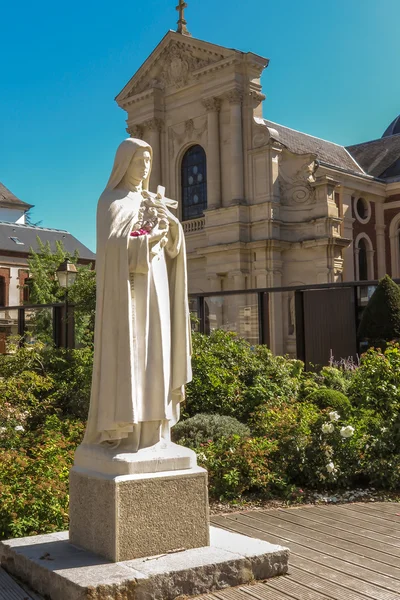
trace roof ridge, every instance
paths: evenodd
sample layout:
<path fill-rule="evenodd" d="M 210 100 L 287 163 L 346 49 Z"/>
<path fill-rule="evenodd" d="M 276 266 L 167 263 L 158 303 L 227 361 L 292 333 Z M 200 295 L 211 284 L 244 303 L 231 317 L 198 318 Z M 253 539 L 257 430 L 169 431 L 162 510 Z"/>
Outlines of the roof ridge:
<path fill-rule="evenodd" d="M 1 221 L 0 219 L 0 225 L 5 225 L 15 227 L 17 227 L 35 229 L 49 231 L 53 231 L 67 234 L 72 235 L 71 233 L 66 230 L 62 230 L 53 228 L 43 227 L 21 223 L 13 223 L 6 221 Z"/>
<path fill-rule="evenodd" d="M 330 144 L 337 146 L 341 148 L 346 148 L 346 147 L 336 143 L 317 136 L 312 135 L 295 129 L 282 124 L 271 121 L 267 119 L 262 119 L 265 121 L 263 122 L 268 122 L 290 130 L 312 138 L 317 139 Z"/>
<path fill-rule="evenodd" d="M 395 134 L 388 136 L 377 138 L 373 140 L 369 140 L 364 142 L 361 142 L 357 144 L 353 144 L 346 147 L 346 148 L 350 148 L 358 146 L 363 146 L 367 144 L 372 144 L 378 142 L 384 142 L 387 140 L 395 138 L 399 138 L 400 140 L 400 132 L 399 134 Z"/>

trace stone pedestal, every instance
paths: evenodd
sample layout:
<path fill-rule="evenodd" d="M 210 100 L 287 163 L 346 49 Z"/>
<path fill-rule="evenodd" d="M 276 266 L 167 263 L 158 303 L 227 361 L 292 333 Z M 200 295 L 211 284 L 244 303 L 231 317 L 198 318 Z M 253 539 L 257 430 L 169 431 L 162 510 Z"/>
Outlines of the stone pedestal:
<path fill-rule="evenodd" d="M 70 539 L 71 543 L 115 562 L 124 561 L 205 546 L 209 546 L 209 524 L 206 470 L 198 467 L 177 471 L 118 476 L 106 475 L 74 467 L 70 475 Z"/>
<path fill-rule="evenodd" d="M 209 542 L 209 527 L 207 471 L 197 466 L 196 454 L 190 449 L 171 443 L 163 442 L 154 446 L 131 453 L 100 446 L 81 445 L 76 451 L 74 466 L 70 474 L 70 542 L 115 562 L 137 559 L 143 557 L 207 546 Z"/>

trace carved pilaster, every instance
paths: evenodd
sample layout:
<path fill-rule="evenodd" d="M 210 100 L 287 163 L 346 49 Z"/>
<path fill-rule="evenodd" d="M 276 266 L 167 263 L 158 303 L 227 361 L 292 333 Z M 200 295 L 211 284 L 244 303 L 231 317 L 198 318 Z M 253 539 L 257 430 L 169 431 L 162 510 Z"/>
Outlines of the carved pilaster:
<path fill-rule="evenodd" d="M 243 100 L 243 92 L 239 89 L 232 89 L 225 96 L 228 100 L 230 104 L 230 118 L 231 140 L 231 197 L 233 203 L 244 198 L 244 169 L 243 146 L 242 102 Z"/>
<path fill-rule="evenodd" d="M 221 100 L 215 97 L 212 97 L 201 100 L 207 111 L 208 145 L 208 162 L 207 166 L 208 188 L 208 209 L 215 209 L 221 207 L 221 171 L 220 148 L 220 137 L 219 114 L 221 106 Z"/>

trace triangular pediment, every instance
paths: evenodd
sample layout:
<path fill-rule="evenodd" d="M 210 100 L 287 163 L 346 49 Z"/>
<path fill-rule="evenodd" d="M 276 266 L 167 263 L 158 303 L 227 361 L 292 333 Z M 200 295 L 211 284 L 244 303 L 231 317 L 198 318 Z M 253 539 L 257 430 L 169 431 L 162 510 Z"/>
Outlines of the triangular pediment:
<path fill-rule="evenodd" d="M 206 42 L 174 32 L 169 31 L 160 43 L 115 99 L 119 104 L 125 100 L 153 88 L 163 89 L 172 88 L 181 88 L 190 84 L 199 70 L 214 64 L 225 61 L 231 57 L 242 56 L 241 52 Z"/>

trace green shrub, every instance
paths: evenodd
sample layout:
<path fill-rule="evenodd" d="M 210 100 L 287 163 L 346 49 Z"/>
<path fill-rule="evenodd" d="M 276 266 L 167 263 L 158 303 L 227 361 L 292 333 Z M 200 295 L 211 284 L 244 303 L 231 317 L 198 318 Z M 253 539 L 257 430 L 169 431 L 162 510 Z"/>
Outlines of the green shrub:
<path fill-rule="evenodd" d="M 185 416 L 193 416 L 198 413 L 218 414 L 232 416 L 243 422 L 247 421 L 255 407 L 269 400 L 275 401 L 277 397 L 283 400 L 296 396 L 304 363 L 282 357 L 276 357 L 264 346 L 251 347 L 247 342 L 234 334 L 216 330 L 209 336 L 195 333 L 193 337 L 193 353 L 192 357 L 193 373 L 193 380 L 187 387 L 187 400 L 185 408 Z"/>
<path fill-rule="evenodd" d="M 224 416 L 213 414 L 199 414 L 180 422 L 172 429 L 172 437 L 173 441 L 196 448 L 207 442 L 216 441 L 222 437 L 231 437 L 233 434 L 243 438 L 250 436 L 250 429 L 233 417 Z"/>
<path fill-rule="evenodd" d="M 366 353 L 362 355 L 359 368 L 355 370 L 349 388 L 349 397 L 352 404 L 360 408 L 375 410 L 378 414 L 386 416 L 389 421 L 392 417 L 400 411 L 400 344 L 388 344 L 384 352 L 370 348 Z"/>
<path fill-rule="evenodd" d="M 55 416 L 47 418 L 42 428 L 33 433 L 25 431 L 16 432 L 7 427 L 0 437 L 1 456 L 0 467 L 0 538 L 4 539 L 62 530 L 68 528 L 68 487 L 69 471 L 73 462 L 73 453 L 83 434 L 83 424 L 70 421 L 61 421 Z M 15 447 L 9 448 L 7 442 L 10 433 L 13 437 Z"/>
<path fill-rule="evenodd" d="M 208 469 L 210 497 L 218 499 L 236 499 L 246 492 L 257 492 L 267 497 L 272 495 L 279 490 L 287 490 L 287 484 L 281 474 L 279 466 L 275 459 L 277 444 L 265 438 L 242 438 L 237 435 L 230 438 L 221 438 L 217 441 L 206 444 L 198 453 L 199 464 Z"/>
<path fill-rule="evenodd" d="M 307 402 L 312 403 L 319 407 L 321 409 L 329 409 L 332 411 L 336 411 L 343 417 L 347 417 L 351 412 L 352 407 L 349 398 L 337 390 L 322 387 L 310 393 L 307 398 Z"/>
<path fill-rule="evenodd" d="M 400 339 L 400 288 L 387 274 L 379 283 L 363 312 L 358 332 L 359 338 L 368 340 L 370 344 L 376 347 L 385 347 L 386 342 Z"/>

